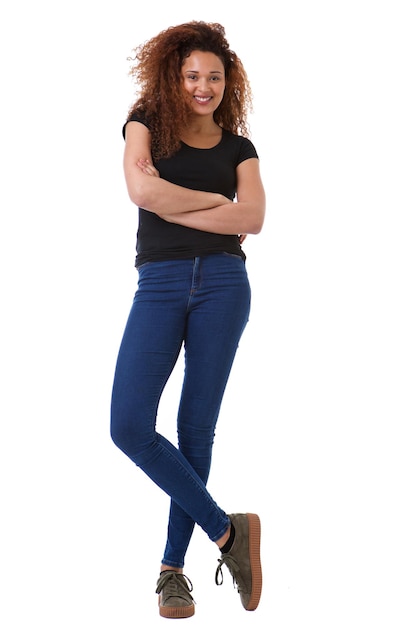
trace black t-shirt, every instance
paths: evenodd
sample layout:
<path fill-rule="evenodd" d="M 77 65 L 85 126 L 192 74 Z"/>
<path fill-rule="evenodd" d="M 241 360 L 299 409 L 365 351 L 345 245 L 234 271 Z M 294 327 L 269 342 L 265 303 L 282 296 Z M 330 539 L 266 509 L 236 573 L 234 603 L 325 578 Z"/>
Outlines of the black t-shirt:
<path fill-rule="evenodd" d="M 212 148 L 206 149 L 194 148 L 182 143 L 179 151 L 169 158 L 159 160 L 156 165 L 161 177 L 172 183 L 195 190 L 219 193 L 233 200 L 236 193 L 236 167 L 247 158 L 259 158 L 251 140 L 224 130 L 220 142 Z M 238 235 L 225 235 L 210 233 L 167 222 L 156 215 L 139 207 L 139 225 L 137 233 L 136 268 L 148 261 L 191 258 L 216 253 L 226 252 L 239 255 L 245 260 L 245 255 L 240 245 Z M 123 137 L 127 122 L 134 121 L 146 124 L 143 116 L 132 114 L 123 127 Z"/>

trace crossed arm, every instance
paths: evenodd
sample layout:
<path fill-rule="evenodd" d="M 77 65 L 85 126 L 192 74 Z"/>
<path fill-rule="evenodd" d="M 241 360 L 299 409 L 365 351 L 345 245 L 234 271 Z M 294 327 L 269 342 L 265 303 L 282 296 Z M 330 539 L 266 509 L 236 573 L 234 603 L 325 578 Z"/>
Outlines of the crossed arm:
<path fill-rule="evenodd" d="M 134 204 L 156 214 L 164 220 L 199 230 L 220 234 L 259 233 L 263 225 L 265 210 L 265 195 L 260 174 L 258 159 L 254 158 L 248 159 L 240 164 L 237 169 L 237 200 L 233 202 L 221 194 L 192 190 L 169 182 L 159 177 L 159 173 L 152 163 L 150 145 L 150 133 L 144 125 L 137 122 L 131 122 L 126 125 L 124 164 L 124 172 L 129 196 Z M 244 235 L 240 238 L 243 242 Z"/>

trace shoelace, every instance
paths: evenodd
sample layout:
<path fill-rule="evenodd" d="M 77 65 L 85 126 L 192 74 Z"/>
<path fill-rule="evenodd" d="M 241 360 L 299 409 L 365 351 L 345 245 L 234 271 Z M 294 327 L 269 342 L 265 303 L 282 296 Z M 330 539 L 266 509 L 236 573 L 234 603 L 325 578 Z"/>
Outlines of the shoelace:
<path fill-rule="evenodd" d="M 161 590 L 166 588 L 167 595 L 174 596 L 180 596 L 181 598 L 183 592 L 190 595 L 193 590 L 193 586 L 191 581 L 186 575 L 173 571 L 167 571 L 170 573 L 164 573 L 160 577 L 157 584 L 156 593 L 159 594 Z"/>
<path fill-rule="evenodd" d="M 216 584 L 220 586 L 223 584 L 223 572 L 221 568 L 225 564 L 229 570 L 232 576 L 234 586 L 238 585 L 237 584 L 237 575 L 240 570 L 237 562 L 230 554 L 226 553 L 218 560 L 219 564 L 216 569 L 215 580 Z"/>

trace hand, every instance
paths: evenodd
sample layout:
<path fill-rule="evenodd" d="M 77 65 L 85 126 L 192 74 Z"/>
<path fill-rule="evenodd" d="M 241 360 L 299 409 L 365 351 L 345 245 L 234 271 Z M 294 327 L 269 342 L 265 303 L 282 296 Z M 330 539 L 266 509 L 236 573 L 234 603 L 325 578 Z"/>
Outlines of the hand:
<path fill-rule="evenodd" d="M 142 172 L 148 175 L 158 177 L 160 176 L 159 172 L 151 163 L 148 159 L 139 159 L 138 163 L 137 161 L 137 165 L 141 170 Z"/>

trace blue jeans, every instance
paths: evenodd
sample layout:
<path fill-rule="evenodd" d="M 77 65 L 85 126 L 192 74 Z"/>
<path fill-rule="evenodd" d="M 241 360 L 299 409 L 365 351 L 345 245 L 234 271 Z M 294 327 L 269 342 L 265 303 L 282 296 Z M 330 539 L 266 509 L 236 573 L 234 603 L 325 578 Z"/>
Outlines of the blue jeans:
<path fill-rule="evenodd" d="M 116 366 L 111 405 L 111 435 L 115 444 L 171 498 L 167 541 L 162 563 L 174 567 L 183 567 L 185 555 L 196 523 L 204 530 L 212 541 L 218 540 L 226 531 L 231 522 L 206 489 L 210 468 L 215 428 L 223 396 L 240 338 L 248 320 L 251 294 L 244 261 L 238 256 L 221 253 L 190 259 L 146 263 L 140 267 L 138 285 L 121 344 Z M 177 416 L 178 448 L 156 431 L 157 411 L 162 392 L 175 365 L 183 345 L 185 358 L 184 380 Z"/>

